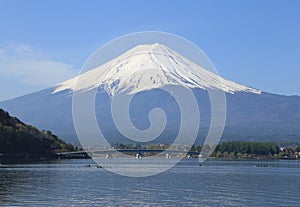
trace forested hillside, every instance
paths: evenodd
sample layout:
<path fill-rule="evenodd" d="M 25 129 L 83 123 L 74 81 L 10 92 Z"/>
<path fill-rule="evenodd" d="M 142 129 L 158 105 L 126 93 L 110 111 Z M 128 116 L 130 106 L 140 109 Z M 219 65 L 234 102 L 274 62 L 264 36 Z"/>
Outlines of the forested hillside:
<path fill-rule="evenodd" d="M 52 155 L 58 151 L 73 151 L 74 147 L 70 144 L 68 144 L 59 139 L 56 135 L 52 134 L 51 131 L 42 131 L 30 125 L 27 125 L 19 120 L 18 118 L 9 116 L 9 113 L 1 109 L 0 110 L 0 151 L 1 157 L 24 157 L 28 158 L 35 157 L 33 158 L 42 157 L 48 157 Z"/>

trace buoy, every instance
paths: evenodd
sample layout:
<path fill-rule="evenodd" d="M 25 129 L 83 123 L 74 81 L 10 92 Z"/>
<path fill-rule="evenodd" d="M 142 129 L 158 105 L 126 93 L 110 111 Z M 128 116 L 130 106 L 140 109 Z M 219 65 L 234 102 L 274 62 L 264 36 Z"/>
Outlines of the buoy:
<path fill-rule="evenodd" d="M 136 155 L 136 159 L 141 159 L 142 157 L 142 155 L 138 153 Z"/>

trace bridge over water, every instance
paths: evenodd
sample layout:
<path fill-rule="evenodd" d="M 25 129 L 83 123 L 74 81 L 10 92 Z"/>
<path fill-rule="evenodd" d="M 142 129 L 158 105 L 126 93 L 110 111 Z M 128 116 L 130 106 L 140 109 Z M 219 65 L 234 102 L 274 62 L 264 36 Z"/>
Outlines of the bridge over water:
<path fill-rule="evenodd" d="M 77 159 L 90 158 L 90 156 L 95 157 L 106 156 L 107 159 L 111 159 L 116 155 L 120 153 L 126 154 L 130 154 L 134 155 L 135 153 L 136 158 L 140 158 L 144 156 L 147 153 L 152 154 L 156 154 L 165 155 L 167 159 L 168 158 L 172 158 L 170 157 L 174 155 L 179 155 L 186 156 L 189 158 L 200 155 L 200 152 L 194 151 L 175 150 L 161 149 L 110 149 L 106 150 L 101 150 L 87 151 L 89 152 L 84 151 L 66 152 L 60 153 L 56 153 L 56 154 L 58 158 L 67 159 Z"/>

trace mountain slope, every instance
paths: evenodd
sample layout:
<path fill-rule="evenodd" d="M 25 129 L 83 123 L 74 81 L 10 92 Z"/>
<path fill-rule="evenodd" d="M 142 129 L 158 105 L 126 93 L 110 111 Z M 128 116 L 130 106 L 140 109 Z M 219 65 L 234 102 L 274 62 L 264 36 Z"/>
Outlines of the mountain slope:
<path fill-rule="evenodd" d="M 136 93 L 153 89 L 160 88 L 166 85 L 180 85 L 188 88 L 217 89 L 230 93 L 242 91 L 260 94 L 261 91 L 232 82 L 221 77 L 203 68 L 181 55 L 177 52 L 163 45 L 157 43 L 150 45 L 141 45 L 137 46 L 114 59 L 96 68 L 86 72 L 80 75 L 80 78 L 76 77 L 57 85 L 57 88 L 52 92 L 55 93 L 65 90 L 80 91 L 88 90 L 102 86 L 107 93 L 112 96 L 118 92 Z"/>
<path fill-rule="evenodd" d="M 300 132 L 300 97 L 271 94 L 227 80 L 197 65 L 177 52 L 160 44 L 137 46 L 118 57 L 98 67 L 50 88 L 0 103 L 1 107 L 25 121 L 38 127 L 50 129 L 60 136 L 73 143 L 79 143 L 74 129 L 72 115 L 72 96 L 73 92 L 84 94 L 96 88 L 95 108 L 96 116 L 99 126 L 103 133 L 112 143 L 129 141 L 118 132 L 115 126 L 110 112 L 111 98 L 116 94 L 122 92 L 135 95 L 131 107 L 130 116 L 134 125 L 140 129 L 147 129 L 150 123 L 148 117 L 150 110 L 157 107 L 163 109 L 168 117 L 166 129 L 157 141 L 162 142 L 170 142 L 176 134 L 180 125 L 180 112 L 177 104 L 171 96 L 159 88 L 168 85 L 180 85 L 191 89 L 194 93 L 199 106 L 201 124 L 197 142 L 201 143 L 206 136 L 210 122 L 211 111 L 210 100 L 207 89 L 224 91 L 227 99 L 227 118 L 222 141 L 259 141 L 282 142 L 299 142 Z M 90 133 L 86 136 L 97 136 Z"/>
<path fill-rule="evenodd" d="M 1 158 L 6 157 L 13 156 L 17 156 L 21 157 L 25 156 L 29 158 L 47 157 L 52 156 L 54 151 L 74 150 L 72 145 L 67 144 L 54 135 L 49 131 L 41 131 L 34 127 L 30 125 L 25 124 L 15 117 L 11 117 L 7 111 L 0 109 L 0 148 Z"/>

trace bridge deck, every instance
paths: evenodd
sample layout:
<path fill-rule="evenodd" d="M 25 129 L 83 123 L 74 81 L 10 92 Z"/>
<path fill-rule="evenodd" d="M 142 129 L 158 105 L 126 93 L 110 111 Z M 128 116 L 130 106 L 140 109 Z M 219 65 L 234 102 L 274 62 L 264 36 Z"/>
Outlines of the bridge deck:
<path fill-rule="evenodd" d="M 68 152 L 56 153 L 56 155 L 60 158 L 88 158 L 90 154 L 91 155 L 102 155 L 100 154 L 107 155 L 111 155 L 119 153 L 131 153 L 142 154 L 140 155 L 147 153 L 154 153 L 173 154 L 184 154 L 192 156 L 195 155 L 199 155 L 200 153 L 195 151 L 191 151 L 173 150 L 153 149 L 121 149 L 115 150 L 117 149 L 112 149 L 110 150 L 103 150 L 87 151 L 89 152 L 84 151 Z"/>

